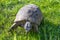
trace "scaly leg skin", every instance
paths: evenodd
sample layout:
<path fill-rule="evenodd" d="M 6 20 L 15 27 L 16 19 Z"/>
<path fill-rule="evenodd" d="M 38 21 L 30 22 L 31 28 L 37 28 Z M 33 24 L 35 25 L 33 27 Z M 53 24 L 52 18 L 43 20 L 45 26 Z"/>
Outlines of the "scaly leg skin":
<path fill-rule="evenodd" d="M 10 31 L 15 30 L 13 29 L 17 28 L 18 24 L 17 26 L 17 23 L 14 23 L 9 30 Z"/>
<path fill-rule="evenodd" d="M 34 32 L 40 33 L 40 32 L 37 25 L 34 25 Z"/>
<path fill-rule="evenodd" d="M 24 26 L 24 28 L 26 31 L 27 34 L 31 29 L 31 23 L 28 21 L 27 21 Z"/>

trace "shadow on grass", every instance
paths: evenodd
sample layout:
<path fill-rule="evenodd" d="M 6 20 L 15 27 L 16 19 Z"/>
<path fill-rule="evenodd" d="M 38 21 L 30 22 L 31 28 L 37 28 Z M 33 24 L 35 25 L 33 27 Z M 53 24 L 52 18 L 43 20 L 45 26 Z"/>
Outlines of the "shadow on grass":
<path fill-rule="evenodd" d="M 60 33 L 58 29 L 60 29 L 59 26 L 60 25 L 55 25 L 54 23 L 50 22 L 48 21 L 50 20 L 44 19 L 43 19 L 41 24 L 39 28 L 40 30 L 40 34 L 41 38 L 40 36 L 41 40 L 60 40 L 58 38 L 60 38 L 59 35 L 60 37 L 60 34 L 58 33 Z"/>

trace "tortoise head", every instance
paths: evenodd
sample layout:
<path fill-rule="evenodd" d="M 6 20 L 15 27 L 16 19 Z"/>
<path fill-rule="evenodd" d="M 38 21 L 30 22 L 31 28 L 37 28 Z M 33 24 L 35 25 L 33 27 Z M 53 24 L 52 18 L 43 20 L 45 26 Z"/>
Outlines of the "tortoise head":
<path fill-rule="evenodd" d="M 30 31 L 32 27 L 30 26 L 32 26 L 31 23 L 32 22 L 27 21 L 24 26 L 24 30 L 25 28 L 26 32 L 29 32 Z"/>

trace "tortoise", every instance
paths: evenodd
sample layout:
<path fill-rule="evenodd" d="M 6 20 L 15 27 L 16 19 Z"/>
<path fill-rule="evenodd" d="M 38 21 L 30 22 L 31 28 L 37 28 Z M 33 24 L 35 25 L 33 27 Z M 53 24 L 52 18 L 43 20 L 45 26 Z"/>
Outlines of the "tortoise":
<path fill-rule="evenodd" d="M 26 32 L 28 32 L 32 29 L 37 32 L 39 31 L 38 28 L 38 24 L 39 26 L 42 20 L 42 16 L 43 18 L 41 10 L 40 11 L 39 7 L 34 4 L 29 4 L 24 6 L 18 11 L 18 12 L 16 16 L 16 19 L 15 19 L 13 24 L 10 29 L 11 30 L 15 29 L 17 26 L 20 26 L 25 29 Z"/>

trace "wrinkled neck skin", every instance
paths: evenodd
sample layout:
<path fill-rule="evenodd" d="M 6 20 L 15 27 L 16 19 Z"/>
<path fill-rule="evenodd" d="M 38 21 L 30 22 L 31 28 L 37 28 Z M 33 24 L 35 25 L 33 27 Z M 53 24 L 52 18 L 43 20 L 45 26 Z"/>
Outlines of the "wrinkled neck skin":
<path fill-rule="evenodd" d="M 26 33 L 30 31 L 32 27 L 32 26 L 31 22 L 27 21 L 26 22 L 24 26 L 25 31 L 26 29 Z"/>

